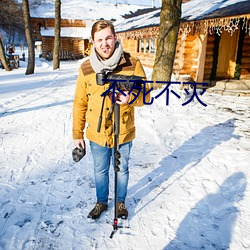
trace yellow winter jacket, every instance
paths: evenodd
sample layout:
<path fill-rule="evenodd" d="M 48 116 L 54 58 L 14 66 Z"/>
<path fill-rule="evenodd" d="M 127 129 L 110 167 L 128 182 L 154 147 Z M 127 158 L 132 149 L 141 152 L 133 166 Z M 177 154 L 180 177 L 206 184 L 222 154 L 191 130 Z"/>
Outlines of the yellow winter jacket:
<path fill-rule="evenodd" d="M 81 65 L 76 85 L 75 95 L 73 105 L 73 139 L 84 139 L 84 129 L 87 122 L 86 136 L 89 140 L 103 146 L 107 145 L 110 148 L 114 146 L 113 121 L 114 113 L 110 120 L 108 117 L 112 104 L 112 100 L 108 97 L 106 97 L 102 116 L 101 128 L 99 134 L 97 131 L 98 124 L 103 98 L 101 95 L 109 88 L 109 83 L 102 86 L 96 84 L 96 74 L 92 69 L 89 59 Z M 119 144 L 131 141 L 135 138 L 134 111 L 134 106 L 143 106 L 143 89 L 141 92 L 136 99 L 131 93 L 129 102 L 135 99 L 135 101 L 131 104 L 120 105 L 120 127 Z M 113 72 L 113 74 L 132 75 L 142 76 L 145 80 L 145 73 L 139 60 L 137 60 L 129 54 L 124 52 L 118 66 Z M 150 98 L 150 93 L 145 96 L 145 102 L 149 102 Z M 148 86 L 146 83 L 146 91 L 149 91 Z M 136 94 L 137 90 L 132 91 Z"/>

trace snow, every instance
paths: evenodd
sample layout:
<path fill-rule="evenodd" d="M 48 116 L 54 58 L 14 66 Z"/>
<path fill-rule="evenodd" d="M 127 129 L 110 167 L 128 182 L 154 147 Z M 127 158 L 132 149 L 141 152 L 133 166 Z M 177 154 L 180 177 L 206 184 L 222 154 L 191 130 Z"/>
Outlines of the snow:
<path fill-rule="evenodd" d="M 161 6 L 161 2 L 163 1 L 159 0 L 108 0 L 108 2 L 123 4 L 133 4 L 140 5 L 155 6 L 159 6 L 157 7 Z M 107 0 L 98 0 L 98 2 L 107 2 Z"/>
<path fill-rule="evenodd" d="M 185 106 L 181 105 L 188 97 L 178 89 L 181 99 L 170 94 L 170 102 L 167 107 L 164 95 L 154 100 L 153 104 L 136 109 L 136 118 L 137 136 L 133 143 L 130 165 L 130 176 L 127 201 L 129 216 L 128 223 L 131 228 L 119 228 L 113 239 L 109 238 L 112 227 L 114 213 L 113 172 L 111 167 L 110 199 L 109 208 L 98 222 L 91 223 L 85 218 L 95 203 L 95 192 L 93 174 L 93 164 L 89 147 L 87 142 L 87 154 L 78 164 L 72 161 L 71 152 L 74 147 L 71 137 L 72 105 L 78 69 L 82 61 L 61 61 L 61 69 L 53 71 L 52 63 L 37 57 L 36 62 L 35 74 L 25 76 L 26 63 L 21 61 L 21 67 L 10 72 L 0 71 L 0 232 L 0 249 L 8 250 L 19 249 L 127 249 L 140 249 L 144 250 L 159 249 L 250 249 L 250 205 L 250 162 L 250 98 L 223 96 L 206 93 L 200 97 L 207 107 L 202 106 L 196 99 Z M 162 90 L 155 90 L 151 96 L 155 96 Z M 149 78 L 152 71 L 145 68 Z"/>
<path fill-rule="evenodd" d="M 115 28 L 117 32 L 120 32 L 129 30 L 138 29 L 142 27 L 154 26 L 158 26 L 160 22 L 160 9 L 157 9 L 153 11 L 142 15 L 141 15 L 126 19 L 123 19 L 121 18 L 114 22 Z"/>
<path fill-rule="evenodd" d="M 89 27 L 83 28 L 85 27 L 63 27 L 60 29 L 61 33 L 60 36 L 63 37 L 76 37 L 84 39 L 89 39 L 91 36 L 91 28 Z M 54 36 L 55 29 L 53 28 L 45 28 L 47 29 L 41 28 L 41 35 L 44 36 Z"/>
<path fill-rule="evenodd" d="M 108 19 L 108 20 L 121 18 L 121 15 L 127 14 L 131 12 L 135 12 L 136 10 L 145 8 L 149 8 L 151 6 L 136 4 L 128 4 L 124 3 L 118 4 L 106 1 L 104 2 L 100 2 L 92 0 L 84 0 L 86 1 L 78 0 L 61 0 L 61 19 L 82 20 L 96 20 L 101 18 Z M 54 18 L 55 14 L 54 10 L 56 5 L 51 1 L 45 1 L 45 4 L 38 6 L 38 8 L 30 10 L 32 17 L 49 18 Z"/>
<path fill-rule="evenodd" d="M 247 0 L 227 0 L 229 1 L 221 0 L 192 0 L 182 4 L 182 12 L 181 19 L 184 21 L 190 21 L 200 19 L 205 19 L 207 15 L 211 14 L 213 11 L 221 9 L 229 6 L 234 4 L 249 1 Z M 158 26 L 160 23 L 160 15 L 161 9 L 157 8 L 151 12 L 130 18 L 126 19 L 119 18 L 115 23 L 114 22 L 116 30 L 120 32 L 134 29 L 138 29 L 143 27 L 154 26 Z M 250 10 L 239 10 L 245 13 L 249 13 Z"/>
<path fill-rule="evenodd" d="M 231 5 L 232 5 L 243 2 L 247 2 L 249 0 L 207 0 L 203 1 L 197 0 L 191 0 L 191 1 L 184 4 L 182 4 L 182 18 L 186 19 L 187 20 L 201 19 L 208 14 L 213 12 L 213 11 L 227 7 Z"/>

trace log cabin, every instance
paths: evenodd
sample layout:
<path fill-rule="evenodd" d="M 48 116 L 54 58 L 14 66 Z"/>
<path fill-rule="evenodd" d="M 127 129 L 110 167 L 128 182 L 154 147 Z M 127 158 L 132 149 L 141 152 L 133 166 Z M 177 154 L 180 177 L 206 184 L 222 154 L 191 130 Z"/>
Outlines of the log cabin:
<path fill-rule="evenodd" d="M 177 43 L 173 72 L 178 80 L 181 76 L 188 77 L 191 81 L 200 82 L 209 82 L 210 84 L 222 79 L 250 79 L 250 1 L 243 0 L 219 1 L 212 0 L 210 1 L 192 0 L 182 2 L 182 14 Z M 120 41 L 122 42 L 124 49 L 141 60 L 144 66 L 153 67 L 159 31 L 160 17 L 160 8 L 152 8 L 145 11 L 138 11 L 130 15 L 125 16 L 125 20 L 115 21 L 115 27 Z"/>
<path fill-rule="evenodd" d="M 87 49 L 89 45 L 90 31 L 89 25 L 90 27 L 93 21 L 89 20 L 75 20 L 61 19 L 61 29 L 60 52 L 60 60 L 73 59 L 80 59 L 84 57 L 88 53 Z M 33 36 L 35 41 L 41 41 L 41 57 L 45 58 L 52 61 L 52 55 L 54 43 L 54 28 L 55 18 L 31 18 L 33 27 Z"/>

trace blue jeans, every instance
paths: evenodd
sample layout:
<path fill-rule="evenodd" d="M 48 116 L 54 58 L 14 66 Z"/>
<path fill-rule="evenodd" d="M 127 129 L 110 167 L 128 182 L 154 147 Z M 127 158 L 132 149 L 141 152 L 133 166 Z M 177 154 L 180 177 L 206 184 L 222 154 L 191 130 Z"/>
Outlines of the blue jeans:
<path fill-rule="evenodd" d="M 96 192 L 97 202 L 101 202 L 105 204 L 109 203 L 108 202 L 109 190 L 109 172 L 111 160 L 112 158 L 112 164 L 114 160 L 114 148 L 110 148 L 101 146 L 95 143 L 90 141 L 90 145 L 91 151 L 93 157 L 94 165 L 94 174 L 95 178 Z M 128 163 L 130 155 L 130 151 L 132 146 L 132 141 L 126 143 L 119 145 L 119 151 L 121 155 L 120 161 L 121 163 L 119 166 L 120 170 L 118 173 L 118 187 L 117 200 L 124 203 L 127 193 L 127 189 L 129 176 Z"/>

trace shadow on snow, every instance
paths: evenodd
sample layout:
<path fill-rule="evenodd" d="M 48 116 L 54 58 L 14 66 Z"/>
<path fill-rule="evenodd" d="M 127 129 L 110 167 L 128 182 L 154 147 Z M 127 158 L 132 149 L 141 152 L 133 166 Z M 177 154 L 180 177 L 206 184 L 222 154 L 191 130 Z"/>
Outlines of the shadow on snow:
<path fill-rule="evenodd" d="M 136 201 L 148 195 L 171 177 L 175 173 L 186 167 L 188 165 L 190 165 L 187 170 L 191 168 L 196 167 L 201 161 L 204 158 L 217 146 L 224 142 L 228 141 L 233 138 L 239 139 L 239 137 L 233 134 L 235 127 L 235 119 L 230 119 L 222 123 L 207 127 L 203 129 L 197 134 L 192 137 L 185 142 L 179 148 L 172 152 L 172 154 L 162 159 L 159 164 L 159 167 L 155 169 L 149 173 L 140 180 L 134 185 L 129 188 L 128 192 L 130 197 Z M 168 186 L 163 189 L 152 199 L 147 203 L 139 210 L 135 213 L 132 213 L 132 216 L 139 212 L 144 207 L 149 203 L 155 199 L 169 187 L 174 183 L 169 183 Z"/>
<path fill-rule="evenodd" d="M 176 233 L 176 237 L 163 249 L 166 250 L 195 249 L 229 249 L 234 225 L 239 211 L 237 207 L 233 204 L 243 199 L 247 183 L 246 176 L 241 171 L 232 175 L 225 180 L 217 193 L 207 195 L 204 199 L 197 203 L 195 207 L 191 209 L 184 219 L 181 223 Z"/>
<path fill-rule="evenodd" d="M 74 100 L 67 100 L 65 101 L 57 102 L 49 104 L 40 105 L 35 107 L 26 108 L 22 108 L 17 110 L 11 111 L 6 111 L 2 113 L 0 113 L 0 117 L 6 117 L 6 116 L 18 114 L 26 112 L 39 110 L 41 109 L 53 107 L 63 105 L 70 103 L 74 102 L 72 101 Z"/>
<path fill-rule="evenodd" d="M 181 249 L 186 249 L 189 245 L 191 250 L 197 246 L 202 248 L 202 244 L 206 242 L 217 249 L 222 246 L 226 249 L 230 241 L 230 237 L 233 225 L 236 218 L 237 210 L 233 205 L 233 202 L 242 197 L 237 193 L 244 192 L 246 184 L 246 179 L 243 173 L 238 173 L 227 179 L 221 188 L 220 192 L 216 194 L 210 195 L 197 204 L 185 218 L 178 229 L 177 238 L 170 243 L 164 250 L 177 249 L 178 244 L 182 242 Z M 138 213 L 161 194 L 178 179 L 175 179 L 159 189 L 159 187 L 177 172 L 182 170 L 183 168 L 187 168 L 182 176 L 190 169 L 197 166 L 209 153 L 222 143 L 228 141 L 233 138 L 239 139 L 240 137 L 233 134 L 235 127 L 235 119 L 229 119 L 227 121 L 211 126 L 205 128 L 185 142 L 170 155 L 161 160 L 158 167 L 145 176 L 134 185 L 130 187 L 128 191 L 131 203 L 136 203 L 153 192 L 157 193 L 139 209 L 135 213 L 136 205 L 129 209 L 131 218 Z M 217 200 L 221 203 L 216 204 Z"/>

